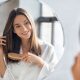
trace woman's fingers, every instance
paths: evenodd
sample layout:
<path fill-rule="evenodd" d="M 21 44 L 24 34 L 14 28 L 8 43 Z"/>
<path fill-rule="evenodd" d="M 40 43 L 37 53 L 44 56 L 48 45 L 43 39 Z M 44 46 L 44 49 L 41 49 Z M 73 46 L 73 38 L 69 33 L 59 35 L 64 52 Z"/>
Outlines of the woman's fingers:
<path fill-rule="evenodd" d="M 3 46 L 1 45 L 5 46 L 6 45 L 6 41 L 5 38 L 7 37 L 3 36 L 0 36 L 0 46 Z"/>
<path fill-rule="evenodd" d="M 27 63 L 33 63 L 32 58 L 31 60 L 31 56 L 27 56 L 29 57 L 25 60 Z"/>
<path fill-rule="evenodd" d="M 6 46 L 6 44 L 4 43 L 0 43 L 0 46 L 3 46 L 1 45 Z"/>
<path fill-rule="evenodd" d="M 33 62 L 31 60 L 31 56 L 27 55 L 24 55 L 22 58 L 22 60 L 28 63 L 29 63 Z"/>
<path fill-rule="evenodd" d="M 23 57 L 22 60 L 26 62 L 27 61 L 27 57 Z"/>
<path fill-rule="evenodd" d="M 0 36 L 0 38 L 6 38 L 6 36 Z"/>
<path fill-rule="evenodd" d="M 23 54 L 22 58 L 20 58 L 24 61 L 27 59 L 28 55 L 27 54 Z"/>

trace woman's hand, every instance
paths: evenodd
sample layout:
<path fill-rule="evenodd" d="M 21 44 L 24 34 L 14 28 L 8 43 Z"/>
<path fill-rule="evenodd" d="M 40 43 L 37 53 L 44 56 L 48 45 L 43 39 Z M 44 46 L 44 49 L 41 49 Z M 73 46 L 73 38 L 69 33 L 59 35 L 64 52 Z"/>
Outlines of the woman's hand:
<path fill-rule="evenodd" d="M 72 67 L 72 72 L 74 79 L 75 80 L 80 80 L 80 51 L 77 56 L 75 58 L 75 62 L 73 66 Z"/>
<path fill-rule="evenodd" d="M 29 52 L 26 54 L 27 53 L 23 54 L 22 60 L 26 62 L 38 65 L 39 67 L 43 67 L 44 63 L 43 59 L 38 56 L 36 56 L 36 55 Z"/>
<path fill-rule="evenodd" d="M 6 39 L 5 41 L 6 36 L 0 36 L 0 47 L 3 46 L 7 45 L 4 43 L 6 43 Z"/>
<path fill-rule="evenodd" d="M 5 38 L 7 37 L 3 36 L 0 36 L 0 56 L 3 52 L 3 50 L 2 46 L 5 46 L 6 45 L 6 41 Z"/>
<path fill-rule="evenodd" d="M 43 59 L 38 56 L 36 56 L 36 55 L 29 52 L 27 53 L 20 54 L 14 53 L 8 53 L 8 57 L 13 60 L 22 60 L 28 63 L 30 63 L 38 65 L 39 67 L 43 67 L 44 63 Z"/>

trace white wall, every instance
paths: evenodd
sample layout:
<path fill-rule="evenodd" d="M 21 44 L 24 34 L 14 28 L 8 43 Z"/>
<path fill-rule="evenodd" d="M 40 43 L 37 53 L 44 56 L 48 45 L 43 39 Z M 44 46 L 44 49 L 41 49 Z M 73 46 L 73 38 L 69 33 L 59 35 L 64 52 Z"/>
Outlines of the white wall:
<path fill-rule="evenodd" d="M 30 14 L 31 14 L 35 21 L 40 15 L 40 8 L 39 10 L 40 6 L 38 0 L 30 1 L 32 0 L 19 0 L 19 7 L 26 9 L 26 11 Z"/>
<path fill-rule="evenodd" d="M 9 13 L 13 8 L 18 7 L 19 3 L 19 0 L 10 0 L 9 2 L 5 3 L 2 5 L 0 5 L 0 35 L 2 33 L 5 26 L 5 24 L 7 20 Z"/>

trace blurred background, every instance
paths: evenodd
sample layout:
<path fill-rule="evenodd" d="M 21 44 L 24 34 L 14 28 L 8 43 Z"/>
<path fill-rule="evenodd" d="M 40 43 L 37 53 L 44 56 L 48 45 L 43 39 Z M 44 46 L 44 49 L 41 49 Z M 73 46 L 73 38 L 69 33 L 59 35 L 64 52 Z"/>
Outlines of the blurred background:
<path fill-rule="evenodd" d="M 27 0 L 0 0 L 0 34 L 2 35 L 3 30 L 5 26 L 9 13 L 13 8 L 20 7 L 26 9 L 26 11 L 30 13 L 32 16 L 34 20 L 37 27 L 37 33 L 39 38 L 46 41 L 51 43 L 54 47 L 57 55 L 58 61 L 58 63 L 56 64 L 54 72 L 49 76 L 47 80 L 72 80 L 71 70 L 71 66 L 72 66 L 74 62 L 74 58 L 77 54 L 77 53 L 80 49 L 79 37 L 80 21 L 80 1 L 78 0 L 33 0 L 35 1 Z"/>

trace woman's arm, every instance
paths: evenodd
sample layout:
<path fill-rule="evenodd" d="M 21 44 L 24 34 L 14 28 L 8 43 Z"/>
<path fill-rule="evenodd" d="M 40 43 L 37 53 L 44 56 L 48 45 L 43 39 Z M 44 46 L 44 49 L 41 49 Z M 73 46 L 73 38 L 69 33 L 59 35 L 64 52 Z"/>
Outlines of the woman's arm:
<path fill-rule="evenodd" d="M 26 53 L 28 54 L 23 54 L 22 59 L 25 63 L 26 62 L 34 64 L 41 68 L 42 68 L 44 64 L 44 60 L 38 56 L 37 56 L 34 54 L 30 52 Z"/>
<path fill-rule="evenodd" d="M 3 46 L 7 45 L 6 44 L 6 40 L 4 39 L 7 37 L 3 36 L 0 36 L 0 80 L 15 80 L 13 74 L 11 73 L 11 69 L 7 67 L 6 63 L 5 65 L 6 61 L 5 63 L 5 58 L 3 50 Z"/>
<path fill-rule="evenodd" d="M 41 57 L 45 62 L 45 63 L 42 68 L 39 75 L 37 80 L 46 80 L 54 70 L 56 66 L 56 65 L 58 62 L 58 61 L 54 48 L 55 47 L 51 45 L 46 43 L 44 47 L 44 51 L 42 53 Z"/>
<path fill-rule="evenodd" d="M 45 51 L 43 51 L 41 56 L 37 56 L 29 52 L 28 52 L 27 56 L 25 53 L 22 59 L 23 61 L 28 62 L 34 64 L 35 64 L 40 67 L 41 67 L 41 70 L 37 80 L 43 80 L 47 78 L 50 74 L 50 73 L 54 71 L 54 68 L 58 61 L 57 58 L 56 54 L 54 50 L 54 47 L 50 45 L 46 44 L 43 50 Z"/>
<path fill-rule="evenodd" d="M 0 75 L 2 78 L 6 70 L 6 66 L 4 60 L 4 56 L 1 52 L 0 50 Z"/>
<path fill-rule="evenodd" d="M 3 76 L 5 72 L 6 68 L 6 67 L 4 59 L 3 46 L 7 45 L 6 44 L 6 40 L 4 39 L 7 37 L 3 36 L 0 36 L 0 76 L 4 77 Z"/>
<path fill-rule="evenodd" d="M 11 73 L 11 68 L 6 65 L 5 58 L 4 57 L 6 56 L 4 56 L 2 48 L 0 46 L 0 80 L 16 80 L 14 77 L 12 71 Z"/>

